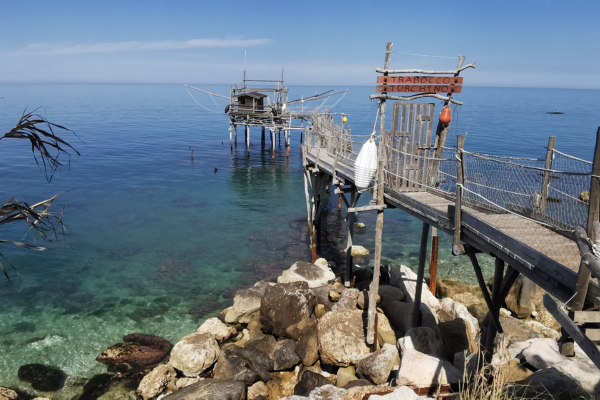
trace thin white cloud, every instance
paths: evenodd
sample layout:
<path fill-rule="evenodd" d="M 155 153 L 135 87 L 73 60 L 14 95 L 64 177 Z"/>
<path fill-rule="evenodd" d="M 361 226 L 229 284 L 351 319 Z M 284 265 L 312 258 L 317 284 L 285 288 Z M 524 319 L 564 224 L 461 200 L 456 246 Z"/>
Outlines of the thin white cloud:
<path fill-rule="evenodd" d="M 40 43 L 30 44 L 25 46 L 18 51 L 21 54 L 46 55 L 60 55 L 102 53 L 128 52 L 141 51 L 156 51 L 182 49 L 197 48 L 247 47 L 264 45 L 269 43 L 270 39 L 191 39 L 193 40 L 181 41 L 129 42 L 115 42 L 91 44 L 82 44 L 74 45 L 62 44 Z"/>

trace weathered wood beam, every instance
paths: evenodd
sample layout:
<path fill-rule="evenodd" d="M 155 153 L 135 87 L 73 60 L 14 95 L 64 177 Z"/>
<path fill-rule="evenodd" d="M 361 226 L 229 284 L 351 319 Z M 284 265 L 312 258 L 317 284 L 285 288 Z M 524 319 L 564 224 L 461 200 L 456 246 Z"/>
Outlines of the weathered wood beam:
<path fill-rule="evenodd" d="M 369 96 L 370 99 L 392 100 L 403 101 L 408 101 L 420 98 L 429 97 L 435 98 L 440 100 L 447 101 L 459 105 L 463 105 L 464 103 L 456 100 L 451 97 L 447 96 L 442 96 L 437 94 L 431 93 L 426 93 L 424 94 L 419 94 L 411 96 L 398 96 L 383 94 L 374 94 Z"/>
<path fill-rule="evenodd" d="M 421 237 L 418 266 L 415 295 L 413 307 L 411 326 L 415 328 L 420 326 L 422 322 L 421 303 L 422 291 L 426 256 L 430 225 L 425 222 L 423 222 Z"/>
<path fill-rule="evenodd" d="M 349 212 L 360 212 L 376 210 L 381 211 L 387 208 L 388 207 L 384 204 L 379 204 L 375 205 L 370 205 L 358 207 L 353 207 L 348 209 Z"/>
<path fill-rule="evenodd" d="M 547 206 L 548 191 L 550 182 L 551 172 L 554 154 L 554 149 L 556 141 L 556 136 L 550 136 L 548 144 L 547 151 L 543 176 L 542 188 L 541 193 L 541 202 L 539 207 L 539 211 L 541 214 L 545 214 Z"/>
<path fill-rule="evenodd" d="M 543 301 L 544 306 L 561 325 L 567 332 L 577 343 L 596 366 L 596 367 L 600 369 L 600 352 L 593 342 L 582 333 L 579 328 L 568 315 L 561 310 L 553 299 L 547 294 L 545 294 Z"/>
<path fill-rule="evenodd" d="M 460 67 L 455 70 L 445 71 L 433 71 L 417 69 L 410 69 L 392 70 L 376 68 L 376 73 L 393 74 L 415 73 L 428 75 L 437 74 L 457 74 L 462 71 L 468 68 L 476 68 L 474 61 L 473 63 Z"/>

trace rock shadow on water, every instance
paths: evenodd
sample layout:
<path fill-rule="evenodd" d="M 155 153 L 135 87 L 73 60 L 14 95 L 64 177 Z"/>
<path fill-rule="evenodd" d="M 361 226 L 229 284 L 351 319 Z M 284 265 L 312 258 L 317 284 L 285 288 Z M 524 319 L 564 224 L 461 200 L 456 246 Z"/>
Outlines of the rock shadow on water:
<path fill-rule="evenodd" d="M 208 299 L 198 303 L 193 306 L 188 310 L 188 314 L 192 316 L 194 319 L 198 320 L 206 315 L 211 313 L 220 309 L 224 305 L 220 301 L 213 299 Z"/>

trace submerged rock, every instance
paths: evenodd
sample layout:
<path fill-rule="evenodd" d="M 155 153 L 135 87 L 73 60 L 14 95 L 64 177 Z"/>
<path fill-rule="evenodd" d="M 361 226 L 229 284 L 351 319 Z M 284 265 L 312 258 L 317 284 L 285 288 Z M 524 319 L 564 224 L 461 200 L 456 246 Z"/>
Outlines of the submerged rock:
<path fill-rule="evenodd" d="M 65 372 L 57 368 L 40 364 L 27 364 L 20 367 L 18 371 L 18 379 L 31 383 L 33 389 L 41 391 L 50 392 L 59 390 L 63 388 L 67 375 Z"/>
<path fill-rule="evenodd" d="M 109 371 L 124 372 L 135 372 L 162 361 L 169 353 L 172 346 L 166 339 L 156 336 L 138 333 L 127 335 L 123 338 L 124 342 L 113 346 L 103 351 L 96 359 L 99 362 L 109 365 Z"/>
<path fill-rule="evenodd" d="M 199 319 L 212 312 L 220 308 L 220 303 L 216 300 L 212 299 L 208 299 L 198 303 L 193 306 L 188 310 L 188 314 L 192 315 L 194 318 Z"/>
<path fill-rule="evenodd" d="M 79 398 L 79 400 L 95 400 L 99 397 L 106 393 L 109 389 L 112 383 L 112 379 L 113 375 L 109 374 L 98 374 L 91 378 L 83 387 L 83 394 Z"/>

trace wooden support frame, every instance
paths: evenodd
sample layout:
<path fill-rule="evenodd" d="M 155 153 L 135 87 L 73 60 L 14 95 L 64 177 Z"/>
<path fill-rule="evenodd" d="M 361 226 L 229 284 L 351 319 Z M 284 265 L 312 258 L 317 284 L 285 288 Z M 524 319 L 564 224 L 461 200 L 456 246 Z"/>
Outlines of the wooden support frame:
<path fill-rule="evenodd" d="M 356 187 L 352 186 L 351 196 L 351 200 L 349 205 L 343 193 L 339 195 L 343 198 L 346 203 L 348 210 L 347 218 L 348 228 L 348 233 L 346 255 L 346 269 L 344 285 L 350 288 L 353 276 L 353 260 L 352 251 L 354 231 L 356 217 L 354 212 L 350 211 L 352 206 L 354 206 L 358 200 L 359 194 Z"/>
<path fill-rule="evenodd" d="M 478 261 L 476 257 L 476 253 L 475 249 L 468 244 L 464 246 L 466 253 L 469 257 L 476 275 L 477 279 L 485 301 L 487 306 L 490 311 L 494 310 L 494 305 L 491 298 L 486 284 Z M 499 333 L 503 333 L 502 327 L 499 321 L 498 315 L 494 315 L 490 313 L 491 317 L 491 321 L 494 326 Z"/>
<path fill-rule="evenodd" d="M 590 194 L 588 214 L 588 221 L 587 232 L 589 239 L 593 242 L 599 239 L 595 237 L 593 226 L 594 221 L 600 221 L 600 143 L 600 125 L 597 131 L 591 181 L 590 184 Z M 587 293 L 590 280 L 590 271 L 583 258 L 579 268 L 575 290 L 575 295 L 571 306 L 573 311 L 582 311 Z"/>
<path fill-rule="evenodd" d="M 422 322 L 421 302 L 424 274 L 425 266 L 430 225 L 425 222 L 423 222 L 421 237 L 419 256 L 416 286 L 412 315 L 411 326 L 414 328 L 421 326 Z"/>
<path fill-rule="evenodd" d="M 492 315 L 493 320 L 499 320 L 499 313 L 504 297 L 502 297 L 502 287 L 505 264 L 503 260 L 496 258 L 495 263 L 494 279 L 492 289 L 492 303 L 494 308 L 489 310 Z M 487 361 L 490 362 L 493 351 L 494 342 L 497 332 L 496 328 L 493 324 L 489 324 L 488 327 L 486 337 L 481 340 L 486 350 Z"/>
<path fill-rule="evenodd" d="M 432 294 L 436 297 L 437 285 L 437 270 L 438 258 L 439 238 L 437 228 L 432 227 L 432 236 L 430 260 L 430 276 L 429 289 Z"/>

